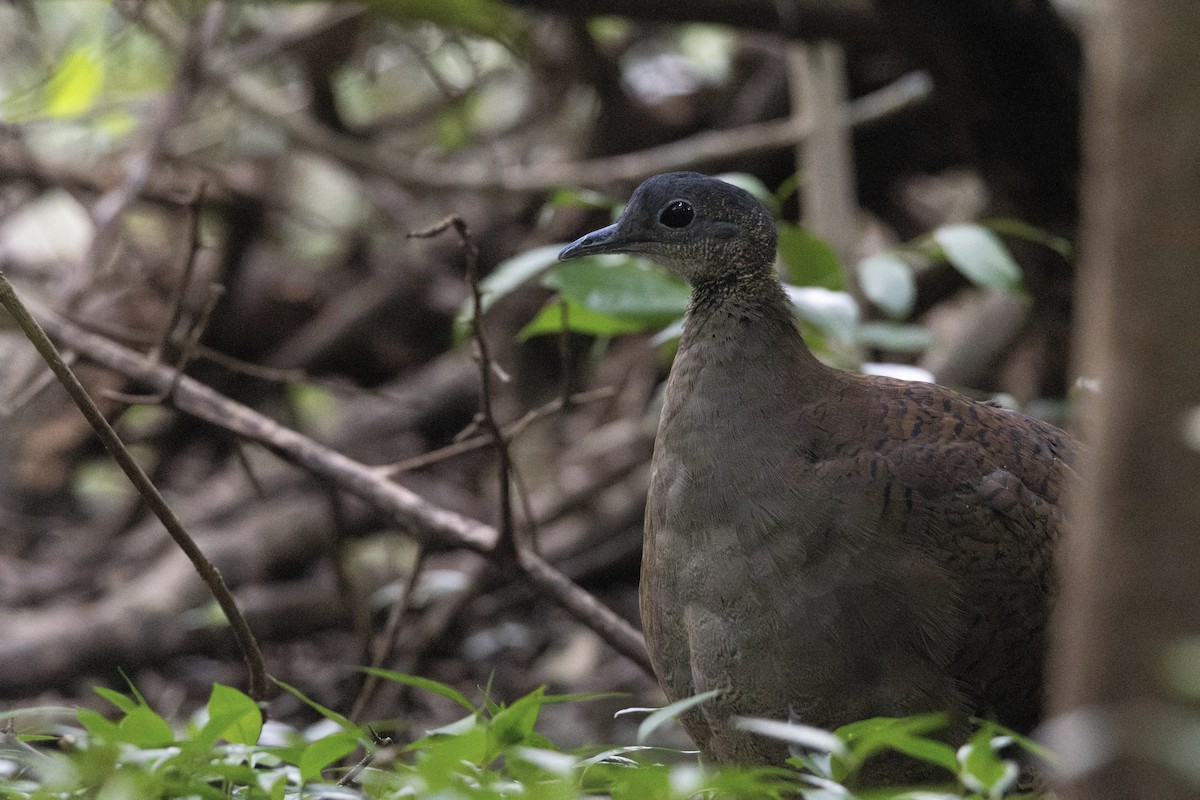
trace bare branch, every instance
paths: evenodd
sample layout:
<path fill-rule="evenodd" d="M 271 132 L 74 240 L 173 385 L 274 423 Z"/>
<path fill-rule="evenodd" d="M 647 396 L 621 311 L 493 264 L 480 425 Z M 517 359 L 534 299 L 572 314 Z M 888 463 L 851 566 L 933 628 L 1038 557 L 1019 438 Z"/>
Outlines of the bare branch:
<path fill-rule="evenodd" d="M 313 473 L 330 480 L 342 489 L 362 498 L 428 544 L 438 547 L 461 547 L 485 554 L 494 547 L 497 536 L 495 528 L 449 510 L 435 506 L 409 490 L 380 476 L 376 469 L 348 457 L 274 421 L 197 381 L 103 337 L 90 333 L 34 301 L 27 300 L 26 305 L 50 335 L 89 359 L 160 391 L 167 391 L 178 376 L 178 382 L 170 398 L 176 408 L 262 445 Z"/>
<path fill-rule="evenodd" d="M 249 695 L 257 700 L 265 699 L 267 686 L 261 651 L 254 636 L 218 570 L 199 548 L 146 474 L 134 459 L 63 359 L 44 331 L 17 296 L 11 282 L 0 272 L 0 302 L 35 347 L 96 432 L 106 448 L 137 489 L 147 505 L 154 513 L 206 583 L 230 624 L 249 671 Z"/>
<path fill-rule="evenodd" d="M 518 192 L 543 191 L 566 185 L 605 185 L 635 182 L 655 173 L 698 166 L 705 163 L 791 147 L 809 135 L 810 124 L 790 118 L 754 123 L 730 130 L 707 132 L 637 152 L 579 162 L 494 164 L 488 163 L 440 163 L 411 157 L 397 158 L 353 138 L 337 134 L 297 108 L 295 103 L 274 87 L 249 73 L 231 71 L 219 64 L 205 59 L 201 65 L 208 77 L 223 86 L 241 107 L 274 123 L 300 144 L 339 160 L 362 173 L 381 175 L 408 186 L 446 190 L 503 191 Z M 181 46 L 184 38 L 183 26 L 162 4 L 134 5 L 126 0 L 116 6 L 172 46 Z M 857 109 L 859 103 L 870 103 L 879 114 L 894 113 L 895 105 L 878 103 L 872 94 L 851 103 L 845 124 L 862 124 L 876 118 Z"/>

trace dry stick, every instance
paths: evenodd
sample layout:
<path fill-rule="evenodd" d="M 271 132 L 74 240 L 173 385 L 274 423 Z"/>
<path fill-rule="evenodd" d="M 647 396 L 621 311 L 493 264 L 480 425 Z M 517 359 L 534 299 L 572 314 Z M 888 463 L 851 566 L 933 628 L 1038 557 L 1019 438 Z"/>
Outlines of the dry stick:
<path fill-rule="evenodd" d="M 202 178 L 196 190 L 194 201 L 187 208 L 189 226 L 187 255 L 182 273 L 176 287 L 172 301 L 172 315 L 163 330 L 157 346 L 151 355 L 160 355 L 167 352 L 170 346 L 173 334 L 183 316 L 186 297 L 192 282 L 198 254 L 201 249 L 201 217 L 200 206 L 203 200 L 206 181 Z"/>
<path fill-rule="evenodd" d="M 428 502 L 411 491 L 380 476 L 373 467 L 367 466 L 288 428 L 189 377 L 180 377 L 170 400 L 177 409 L 259 443 L 310 472 L 329 479 L 390 517 L 428 545 L 459 547 L 487 555 L 494 547 L 498 537 L 495 528 Z M 651 669 L 641 634 L 584 590 L 533 554 L 530 561 L 521 563 L 538 585 L 618 651 L 650 673 Z M 28 301 L 46 329 L 59 340 L 91 360 L 154 387 L 166 388 L 178 377 L 175 371 L 105 338 L 89 332 L 44 307 Z"/>
<path fill-rule="evenodd" d="M 389 737 L 382 737 L 368 726 L 376 749 L 367 751 L 361 760 L 353 767 L 337 782 L 338 786 L 350 786 L 360 773 L 374 761 L 381 749 L 391 746 L 393 740 Z"/>
<path fill-rule="evenodd" d="M 502 427 L 503 438 L 510 441 L 520 434 L 533 422 L 556 413 L 570 406 L 580 405 L 611 397 L 616 393 L 613 387 L 604 387 L 570 395 L 565 402 L 564 397 L 558 397 L 528 412 L 518 419 Z M 481 434 L 393 464 L 376 467 L 380 474 L 391 476 L 404 472 L 425 467 L 443 460 L 488 446 L 495 441 L 489 434 Z"/>
<path fill-rule="evenodd" d="M 214 2 L 207 8 L 194 27 L 185 37 L 176 78 L 144 147 L 130 159 L 125 176 L 120 184 L 100 197 L 91 210 L 95 231 L 92 244 L 84 261 L 86 268 L 79 271 L 75 286 L 70 287 L 67 296 L 73 298 L 84 288 L 82 281 L 96 266 L 96 259 L 108 244 L 115 240 L 122 214 L 140 195 L 166 147 L 168 134 L 182 119 L 192 98 L 199 89 L 204 75 L 202 64 L 225 19 L 225 3 Z"/>
<path fill-rule="evenodd" d="M 148 395 L 139 395 L 107 390 L 105 395 L 124 403 L 150 405 L 158 404 L 166 400 L 175 390 L 194 354 L 195 349 L 206 328 L 211 315 L 224 292 L 224 287 L 219 284 L 210 284 L 208 297 L 199 317 L 190 330 L 174 366 L 175 377 L 167 388 Z"/>
<path fill-rule="evenodd" d="M 426 548 L 420 547 L 417 552 L 408 581 L 390 609 L 384 628 L 371 644 L 371 668 L 380 668 L 394 649 L 401 624 L 410 604 L 414 589 L 423 569 L 426 555 Z M 382 680 L 377 674 L 368 674 L 348 716 L 349 721 L 358 723 Z"/>
<path fill-rule="evenodd" d="M 361 172 L 383 176 L 411 188 L 456 189 L 483 191 L 544 191 L 566 185 L 608 185 L 621 182 L 635 182 L 655 173 L 687 168 L 705 163 L 791 147 L 809 135 L 812 127 L 791 117 L 749 124 L 738 128 L 707 132 L 636 152 L 578 162 L 515 164 L 444 163 L 412 158 L 395 158 L 350 137 L 333 132 L 308 115 L 298 112 L 293 99 L 251 73 L 230 71 L 206 58 L 200 64 L 209 78 L 222 85 L 240 106 L 280 127 L 296 142 L 332 157 Z M 928 83 L 915 84 L 907 77 L 849 104 L 845 124 L 858 125 L 889 115 L 924 100 L 931 92 Z M 181 47 L 185 38 L 184 27 L 165 4 L 145 4 L 121 0 L 114 7 L 172 47 Z"/>
<path fill-rule="evenodd" d="M 482 298 L 475 264 L 477 253 L 464 221 L 453 215 L 425 231 L 414 233 L 409 236 L 433 236 L 453 226 L 463 243 L 467 258 L 467 274 L 472 293 L 472 329 L 480 354 L 482 424 L 491 434 L 500 459 L 502 528 L 498 546 L 506 557 L 512 557 L 519 568 L 533 584 L 613 646 L 653 676 L 653 670 L 642 636 L 626 621 L 542 558 L 525 542 L 519 541 L 513 530 L 511 511 L 510 460 L 507 442 L 492 412 L 490 392 L 492 368 L 481 319 Z"/>
<path fill-rule="evenodd" d="M 359 497 L 428 544 L 444 547 L 460 547 L 480 553 L 490 552 L 497 538 L 495 528 L 430 503 L 406 488 L 377 474 L 375 469 L 282 425 L 257 411 L 226 397 L 210 387 L 99 335 L 91 333 L 31 299 L 25 303 L 39 319 L 43 327 L 58 340 L 93 361 L 159 390 L 175 385 L 170 400 L 174 408 L 249 440 L 256 441 L 281 457 L 318 476 L 330 479 L 341 488 Z"/>
<path fill-rule="evenodd" d="M 466 273 L 472 296 L 471 326 L 475 343 L 478 349 L 481 385 L 481 425 L 489 434 L 496 448 L 499 469 L 500 513 L 498 552 L 502 557 L 514 557 L 517 549 L 513 520 L 511 497 L 511 476 L 513 467 L 506 439 L 495 416 L 492 401 L 492 361 L 483 328 L 482 311 L 482 296 L 477 268 L 478 250 L 464 219 L 457 215 L 452 215 L 426 229 L 410 232 L 407 238 L 431 238 L 453 227 L 464 253 Z"/>
<path fill-rule="evenodd" d="M 95 431 L 104 445 L 203 579 L 229 621 L 249 674 L 249 695 L 256 700 L 265 700 L 267 682 L 261 653 L 256 640 L 216 567 L 197 546 L 146 474 L 129 453 L 111 426 L 92 400 L 41 327 L 18 298 L 12 285 L 0 271 L 0 303 L 10 314 L 56 376 Z"/>

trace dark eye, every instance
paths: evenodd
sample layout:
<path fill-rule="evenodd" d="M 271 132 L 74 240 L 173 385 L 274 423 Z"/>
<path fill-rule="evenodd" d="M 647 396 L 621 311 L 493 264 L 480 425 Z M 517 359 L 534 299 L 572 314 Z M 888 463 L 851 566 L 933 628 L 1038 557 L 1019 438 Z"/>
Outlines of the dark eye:
<path fill-rule="evenodd" d="M 660 216 L 660 222 L 667 227 L 679 229 L 687 226 L 693 219 L 695 215 L 693 208 L 689 203 L 683 200 L 674 200 L 662 212 Z"/>

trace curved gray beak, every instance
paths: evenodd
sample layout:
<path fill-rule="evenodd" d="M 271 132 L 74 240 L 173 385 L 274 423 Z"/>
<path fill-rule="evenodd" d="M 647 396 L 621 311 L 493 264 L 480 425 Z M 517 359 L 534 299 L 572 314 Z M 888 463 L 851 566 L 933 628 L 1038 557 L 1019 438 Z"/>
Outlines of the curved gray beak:
<path fill-rule="evenodd" d="M 565 247 L 558 255 L 558 259 L 563 261 L 583 256 L 602 253 L 619 252 L 620 242 L 617 236 L 617 224 L 615 223 L 606 227 L 586 234 Z"/>

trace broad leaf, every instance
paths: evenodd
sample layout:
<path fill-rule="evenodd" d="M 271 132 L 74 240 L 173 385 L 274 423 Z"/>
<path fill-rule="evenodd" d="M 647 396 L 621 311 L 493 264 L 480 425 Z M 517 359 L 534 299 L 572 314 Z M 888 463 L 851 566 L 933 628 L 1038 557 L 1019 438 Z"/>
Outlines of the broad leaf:
<path fill-rule="evenodd" d="M 453 701 L 469 711 L 474 712 L 476 708 L 465 695 L 454 688 L 434 680 L 385 669 L 370 667 L 361 667 L 361 671 L 387 680 L 425 690 L 449 699 Z"/>
<path fill-rule="evenodd" d="M 637 740 L 640 744 L 664 723 L 669 720 L 677 717 L 684 712 L 719 695 L 720 689 L 713 689 L 691 697 L 685 698 L 655 711 L 646 718 L 639 726 L 637 733 Z"/>
<path fill-rule="evenodd" d="M 174 734 L 170 727 L 162 717 L 147 706 L 137 706 L 126 714 L 118 723 L 117 727 L 121 740 L 143 748 L 152 748 L 164 746 L 174 741 Z"/>
<path fill-rule="evenodd" d="M 597 313 L 634 320 L 665 324 L 680 316 L 686 308 L 691 293 L 685 282 L 661 269 L 641 261 L 622 257 L 592 257 L 564 263 L 546 276 L 543 283 L 579 305 Z"/>
<path fill-rule="evenodd" d="M 865 297 L 891 317 L 901 319 L 908 316 L 912 311 L 916 296 L 916 284 L 911 267 L 902 259 L 891 253 L 881 253 L 861 260 L 857 266 L 859 284 Z"/>
<path fill-rule="evenodd" d="M 353 734 L 343 731 L 328 735 L 312 743 L 305 748 L 299 760 L 298 765 L 300 769 L 302 781 L 306 782 L 319 779 L 322 771 L 331 764 L 352 752 L 358 747 L 358 741 Z"/>
<path fill-rule="evenodd" d="M 94 108 L 104 80 L 104 65 L 94 48 L 86 46 L 73 49 L 65 55 L 54 74 L 45 86 L 45 113 L 51 117 L 66 118 L 82 115 Z"/>
<path fill-rule="evenodd" d="M 992 232 L 977 224 L 958 224 L 939 227 L 931 235 L 950 263 L 971 282 L 977 285 L 1015 292 L 1021 290 L 1021 271 L 1005 247 Z"/>
<path fill-rule="evenodd" d="M 813 325 L 823 333 L 844 342 L 852 342 L 859 317 L 858 305 L 848 293 L 836 292 L 817 287 L 800 287 L 786 286 L 787 293 L 797 315 L 805 321 Z"/>
<path fill-rule="evenodd" d="M 570 300 L 559 300 L 544 307 L 517 335 L 521 342 L 540 335 L 559 333 L 566 330 L 581 334 L 603 337 L 640 332 L 656 327 L 644 321 L 629 320 L 589 310 Z M 565 315 L 563 306 L 566 302 Z"/>
<path fill-rule="evenodd" d="M 231 743 L 249 745 L 256 744 L 261 733 L 263 722 L 261 711 L 256 702 L 237 689 L 219 684 L 214 684 L 207 707 L 209 720 L 197 737 L 213 741 L 220 737 Z"/>
<path fill-rule="evenodd" d="M 855 338 L 857 343 L 867 347 L 896 352 L 922 352 L 932 345 L 934 337 L 929 330 L 921 326 L 889 322 L 867 322 L 858 327 Z"/>
<path fill-rule="evenodd" d="M 830 245 L 801 226 L 781 222 L 778 227 L 779 240 L 778 247 L 780 256 L 787 268 L 789 282 L 798 286 L 819 287 L 839 292 L 845 288 L 842 268 L 836 253 Z"/>

